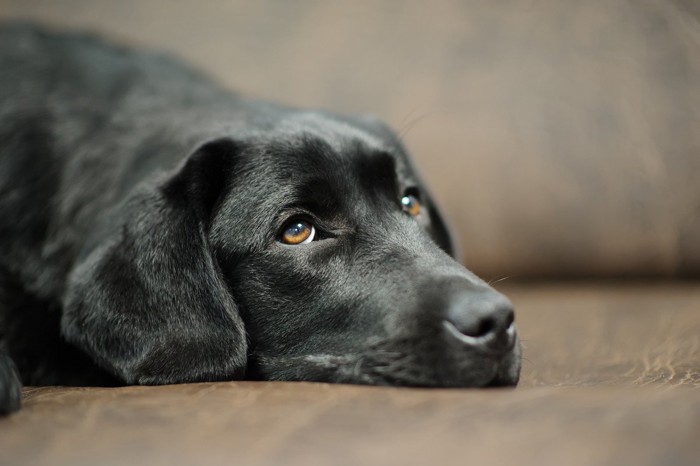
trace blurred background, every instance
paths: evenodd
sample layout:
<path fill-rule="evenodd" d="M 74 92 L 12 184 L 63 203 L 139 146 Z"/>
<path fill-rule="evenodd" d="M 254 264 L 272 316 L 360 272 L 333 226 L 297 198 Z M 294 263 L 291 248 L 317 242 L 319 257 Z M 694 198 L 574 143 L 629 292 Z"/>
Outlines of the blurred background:
<path fill-rule="evenodd" d="M 349 2 L 258 0 L 254 2 L 234 0 L 0 0 L 0 19 L 28 19 L 63 28 L 94 31 L 124 43 L 163 50 L 181 58 L 239 92 L 292 105 L 374 114 L 384 119 L 400 133 L 460 240 L 466 265 L 485 278 L 696 277 L 700 275 L 700 3 L 696 0 L 553 0 L 357 1 Z"/>

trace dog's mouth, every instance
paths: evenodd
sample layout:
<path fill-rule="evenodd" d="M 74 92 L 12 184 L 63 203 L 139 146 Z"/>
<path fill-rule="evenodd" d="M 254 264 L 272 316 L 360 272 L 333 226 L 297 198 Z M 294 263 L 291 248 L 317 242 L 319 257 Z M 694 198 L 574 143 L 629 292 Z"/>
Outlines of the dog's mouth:
<path fill-rule="evenodd" d="M 508 351 L 497 354 L 464 351 L 460 354 L 453 351 L 436 351 L 435 347 L 417 342 L 388 340 L 368 344 L 362 352 L 337 355 L 333 354 L 315 354 L 311 355 L 270 357 L 252 354 L 248 377 L 261 380 L 291 380 L 373 385 L 456 388 L 461 387 L 504 387 L 517 385 L 520 372 L 520 346 L 515 341 Z"/>

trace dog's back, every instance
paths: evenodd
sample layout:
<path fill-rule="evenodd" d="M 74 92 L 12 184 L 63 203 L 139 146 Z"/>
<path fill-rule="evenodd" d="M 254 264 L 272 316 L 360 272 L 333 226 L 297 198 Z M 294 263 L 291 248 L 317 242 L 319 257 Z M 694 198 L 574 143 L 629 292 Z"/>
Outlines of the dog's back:
<path fill-rule="evenodd" d="M 80 252 L 76 249 L 96 220 L 124 197 L 132 187 L 157 170 L 174 166 L 200 136 L 189 123 L 198 117 L 188 103 L 197 102 L 199 107 L 212 107 L 202 103 L 231 99 L 208 80 L 160 55 L 137 52 L 105 44 L 92 36 L 54 34 L 30 25 L 0 26 L 0 138 L 0 270 L 4 281 L 15 280 L 28 292 L 47 300 L 62 293 L 67 270 Z"/>

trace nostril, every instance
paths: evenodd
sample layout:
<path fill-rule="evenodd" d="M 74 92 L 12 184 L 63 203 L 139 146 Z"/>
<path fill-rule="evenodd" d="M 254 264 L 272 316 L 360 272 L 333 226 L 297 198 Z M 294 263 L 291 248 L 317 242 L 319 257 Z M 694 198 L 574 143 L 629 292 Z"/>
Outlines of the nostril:
<path fill-rule="evenodd" d="M 511 327 L 511 326 L 514 322 L 514 313 L 512 309 L 510 309 L 506 317 L 505 323 L 505 327 L 503 328 L 507 329 Z"/>
<path fill-rule="evenodd" d="M 465 326 L 459 329 L 462 334 L 476 338 L 485 336 L 491 333 L 495 329 L 496 325 L 495 319 L 488 317 L 484 317 L 477 319 L 470 324 L 472 325 Z"/>
<path fill-rule="evenodd" d="M 498 309 L 491 309 L 487 312 L 483 312 L 483 309 L 469 309 L 463 312 L 458 316 L 454 316 L 448 319 L 461 334 L 471 337 L 478 338 L 498 335 L 507 331 L 514 321 L 514 312 L 509 308 L 500 308 Z"/>

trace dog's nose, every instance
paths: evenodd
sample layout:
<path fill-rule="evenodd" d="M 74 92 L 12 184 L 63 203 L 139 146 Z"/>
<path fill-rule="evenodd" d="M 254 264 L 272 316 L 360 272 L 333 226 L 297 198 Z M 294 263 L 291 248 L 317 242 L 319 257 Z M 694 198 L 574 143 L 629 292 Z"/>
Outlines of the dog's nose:
<path fill-rule="evenodd" d="M 492 290 L 481 290 L 460 293 L 453 297 L 448 308 L 444 324 L 449 333 L 463 343 L 476 348 L 497 352 L 506 351 L 512 348 L 515 341 L 514 311 L 511 302 L 503 295 Z"/>

